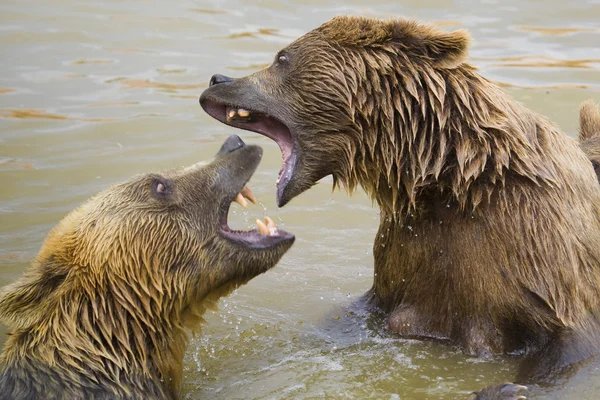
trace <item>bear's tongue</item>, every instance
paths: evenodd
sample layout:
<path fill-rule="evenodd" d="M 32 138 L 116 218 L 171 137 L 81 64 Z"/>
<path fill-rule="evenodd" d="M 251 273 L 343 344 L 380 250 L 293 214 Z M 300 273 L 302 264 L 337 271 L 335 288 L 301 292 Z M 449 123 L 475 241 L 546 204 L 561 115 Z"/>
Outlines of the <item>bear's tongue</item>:
<path fill-rule="evenodd" d="M 276 236 L 278 232 L 277 228 L 273 220 L 266 215 L 264 222 L 259 219 L 256 220 L 257 225 L 259 234 L 267 236 Z M 247 207 L 248 205 L 247 199 L 254 204 L 257 202 L 255 197 L 250 189 L 246 186 L 245 186 L 236 197 L 234 201 L 239 204 L 243 207 Z"/>

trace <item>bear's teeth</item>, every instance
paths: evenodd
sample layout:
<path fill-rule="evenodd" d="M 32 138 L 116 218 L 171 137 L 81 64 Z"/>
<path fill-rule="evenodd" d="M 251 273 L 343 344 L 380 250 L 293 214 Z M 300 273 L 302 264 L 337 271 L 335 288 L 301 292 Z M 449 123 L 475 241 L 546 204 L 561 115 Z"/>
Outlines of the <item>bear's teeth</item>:
<path fill-rule="evenodd" d="M 248 207 L 248 202 L 245 200 L 247 199 L 254 204 L 258 203 L 257 202 L 257 201 L 251 190 L 246 186 L 244 186 L 244 188 L 239 192 L 234 200 L 237 203 L 244 207 Z"/>
<path fill-rule="evenodd" d="M 246 200 L 243 196 L 242 193 L 238 193 L 235 199 L 235 203 L 236 202 L 241 205 L 241 206 L 246 207 L 248 206 L 248 202 Z"/>
<path fill-rule="evenodd" d="M 235 119 L 239 117 L 239 118 L 248 119 L 250 116 L 250 111 L 245 109 L 240 108 L 238 109 L 230 109 L 227 113 L 227 121 L 230 122 L 234 121 Z"/>
<path fill-rule="evenodd" d="M 278 234 L 278 232 L 275 224 L 273 220 L 267 216 L 266 218 L 265 216 L 265 220 L 268 230 L 269 228 L 269 235 L 274 235 Z"/>
<path fill-rule="evenodd" d="M 257 201 L 251 190 L 246 186 L 244 186 L 244 187 L 240 192 L 240 194 L 254 204 L 258 203 L 257 202 Z"/>
<path fill-rule="evenodd" d="M 228 113 L 227 118 L 229 121 L 233 119 L 236 115 L 237 113 L 235 109 L 231 109 Z"/>
<path fill-rule="evenodd" d="M 269 233 L 269 231 L 267 227 L 264 222 L 257 218 L 256 223 L 258 227 L 258 230 L 261 235 L 268 235 Z"/>
<path fill-rule="evenodd" d="M 256 220 L 257 226 L 258 226 L 258 230 L 261 235 L 273 236 L 278 234 L 277 228 L 276 228 L 275 224 L 271 218 L 267 217 L 265 217 L 265 222 L 264 222 L 259 219 Z"/>

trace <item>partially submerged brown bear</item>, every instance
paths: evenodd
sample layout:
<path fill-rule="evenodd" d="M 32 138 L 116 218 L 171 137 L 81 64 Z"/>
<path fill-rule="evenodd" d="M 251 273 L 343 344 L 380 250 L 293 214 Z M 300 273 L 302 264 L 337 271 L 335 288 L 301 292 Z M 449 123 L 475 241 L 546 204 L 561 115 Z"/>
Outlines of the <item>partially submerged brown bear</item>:
<path fill-rule="evenodd" d="M 282 49 L 268 68 L 238 80 L 215 74 L 199 101 L 206 112 L 218 120 L 232 126 L 261 133 L 277 142 L 283 154 L 283 166 L 277 184 L 277 203 L 282 206 L 329 174 L 335 183 L 351 192 L 360 184 L 380 206 L 380 226 L 374 244 L 375 271 L 373 288 L 367 293 L 370 303 L 387 313 L 389 329 L 403 336 L 439 339 L 461 347 L 467 354 L 482 356 L 501 354 L 525 355 L 518 377 L 519 382 L 550 382 L 569 367 L 598 353 L 600 341 L 600 189 L 592 166 L 577 144 L 544 118 L 516 102 L 466 62 L 469 37 L 465 31 L 446 32 L 409 20 L 380 20 L 358 17 L 336 17 Z"/>
<path fill-rule="evenodd" d="M 48 236 L 35 262 L 19 281 L 3 289 L 0 295 L 0 316 L 11 331 L 0 360 L 0 399 L 173 399 L 178 397 L 182 374 L 182 361 L 187 341 L 186 330 L 196 328 L 207 308 L 214 308 L 217 299 L 273 267 L 294 242 L 294 236 L 272 226 L 250 231 L 234 231 L 227 225 L 227 214 L 232 201 L 245 202 L 243 196 L 254 199 L 246 185 L 262 158 L 262 148 L 255 146 L 247 146 L 236 136 L 231 136 L 225 143 L 212 163 L 156 174 L 145 174 L 110 188 L 94 197 L 66 217 Z"/>

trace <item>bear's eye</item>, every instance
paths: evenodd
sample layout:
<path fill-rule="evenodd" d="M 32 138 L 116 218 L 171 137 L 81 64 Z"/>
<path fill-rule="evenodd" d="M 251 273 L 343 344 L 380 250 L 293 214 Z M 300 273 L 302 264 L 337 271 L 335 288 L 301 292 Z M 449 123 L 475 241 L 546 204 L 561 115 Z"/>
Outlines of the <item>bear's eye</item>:
<path fill-rule="evenodd" d="M 279 53 L 276 58 L 276 64 L 279 65 L 285 64 L 289 62 L 289 58 L 287 54 L 283 53 Z"/>
<path fill-rule="evenodd" d="M 153 181 L 152 186 L 152 190 L 155 196 L 159 198 L 164 199 L 166 195 L 170 194 L 170 189 L 169 185 L 166 181 L 157 179 Z"/>

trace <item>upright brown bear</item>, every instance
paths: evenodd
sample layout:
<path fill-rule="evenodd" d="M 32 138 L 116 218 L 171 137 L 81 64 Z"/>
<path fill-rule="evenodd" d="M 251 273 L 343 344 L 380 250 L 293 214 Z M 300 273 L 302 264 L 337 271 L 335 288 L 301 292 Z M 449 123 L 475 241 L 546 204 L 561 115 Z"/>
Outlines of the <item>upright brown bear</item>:
<path fill-rule="evenodd" d="M 102 192 L 71 213 L 50 233 L 33 265 L 20 280 L 4 289 L 0 295 L 0 315 L 11 331 L 0 360 L 0 399 L 87 399 L 174 399 L 178 397 L 182 373 L 182 360 L 187 342 L 186 329 L 196 327 L 206 309 L 214 307 L 217 299 L 274 266 L 295 240 L 292 235 L 272 227 L 269 233 L 234 231 L 226 225 L 230 202 L 242 195 L 254 198 L 245 185 L 260 162 L 262 149 L 256 146 L 247 146 L 237 137 L 231 136 L 211 164 L 157 174 L 142 175 Z"/>
<path fill-rule="evenodd" d="M 408 20 L 380 20 L 357 17 L 337 17 L 303 36 L 277 54 L 272 66 L 238 80 L 215 74 L 199 101 L 204 109 L 215 118 L 232 126 L 262 133 L 278 143 L 283 153 L 283 166 L 278 182 L 277 197 L 280 207 L 327 175 L 351 192 L 360 184 L 380 206 L 381 223 L 374 244 L 375 269 L 374 284 L 368 295 L 371 304 L 387 312 L 389 329 L 403 336 L 440 339 L 461 347 L 466 353 L 481 356 L 501 353 L 526 355 L 518 378 L 522 382 L 552 381 L 565 368 L 598 353 L 600 341 L 600 189 L 591 164 L 575 142 L 548 121 L 514 101 L 466 62 L 469 37 L 465 31 L 446 32 Z"/>

